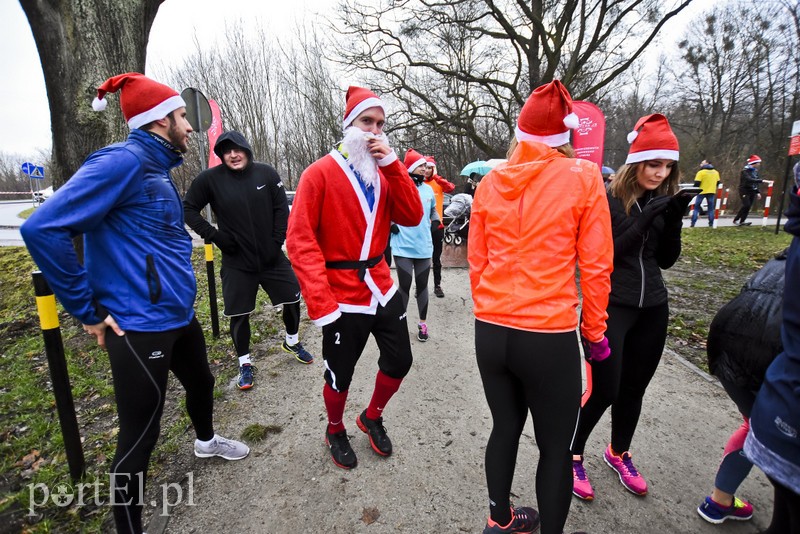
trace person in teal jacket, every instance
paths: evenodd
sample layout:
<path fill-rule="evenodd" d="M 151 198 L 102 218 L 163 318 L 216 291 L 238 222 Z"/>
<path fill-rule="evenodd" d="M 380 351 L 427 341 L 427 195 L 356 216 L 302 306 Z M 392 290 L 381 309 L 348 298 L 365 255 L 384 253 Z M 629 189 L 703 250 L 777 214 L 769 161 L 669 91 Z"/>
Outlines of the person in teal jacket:
<path fill-rule="evenodd" d="M 413 227 L 392 225 L 390 245 L 395 262 L 399 288 L 403 298 L 404 308 L 407 309 L 410 297 L 412 278 L 415 284 L 415 294 L 419 315 L 417 339 L 422 342 L 427 341 L 429 337 L 426 319 L 429 301 L 428 284 L 432 262 L 433 249 L 432 230 L 437 229 L 441 223 L 436 207 L 435 195 L 432 188 L 424 182 L 425 178 L 424 171 L 426 160 L 423 155 L 413 149 L 408 149 L 404 159 L 404 163 L 419 192 L 424 212 L 419 224 Z"/>
<path fill-rule="evenodd" d="M 203 333 L 193 309 L 197 289 L 191 261 L 192 240 L 185 229 L 181 198 L 171 179 L 170 170 L 182 163 L 192 129 L 186 118 L 185 102 L 174 90 L 135 72 L 112 77 L 101 85 L 93 107 L 99 111 L 105 108 L 105 94 L 121 91 L 120 104 L 131 131 L 126 141 L 111 145 L 91 154 L 77 172 L 20 227 L 27 248 L 60 302 L 109 353 L 119 424 L 116 453 L 108 476 L 117 533 L 141 534 L 144 485 L 149 459 L 157 440 L 170 369 L 186 389 L 186 407 L 196 434 L 194 453 L 201 458 L 217 456 L 230 460 L 242 459 L 250 453 L 245 444 L 216 435 L 213 426 L 213 398 L 214 378 L 209 369 Z M 84 265 L 79 262 L 71 239 L 84 235 Z"/>

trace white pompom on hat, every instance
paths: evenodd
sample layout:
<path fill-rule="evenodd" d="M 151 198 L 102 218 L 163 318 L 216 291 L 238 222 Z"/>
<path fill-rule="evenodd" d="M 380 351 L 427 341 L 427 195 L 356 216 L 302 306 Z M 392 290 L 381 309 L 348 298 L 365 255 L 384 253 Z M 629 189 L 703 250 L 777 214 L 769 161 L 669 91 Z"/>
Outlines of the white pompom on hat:
<path fill-rule="evenodd" d="M 406 166 L 409 173 L 413 173 L 419 167 L 427 164 L 426 158 L 422 154 L 417 151 L 413 149 L 408 149 L 405 156 L 404 161 L 404 165 Z"/>
<path fill-rule="evenodd" d="M 107 105 L 105 94 L 120 91 L 120 104 L 123 115 L 131 129 L 139 128 L 155 120 L 162 119 L 175 110 L 186 106 L 184 100 L 174 89 L 153 80 L 139 73 L 131 72 L 108 78 L 97 90 L 97 97 L 92 101 L 92 106 L 95 111 L 103 111 Z"/>
<path fill-rule="evenodd" d="M 749 165 L 758 164 L 756 163 L 761 163 L 761 159 L 759 155 L 753 154 L 748 158 L 747 163 Z"/>
<path fill-rule="evenodd" d="M 657 159 L 679 161 L 679 146 L 677 138 L 673 132 L 666 117 L 661 114 L 652 114 L 641 118 L 637 122 L 633 131 L 628 134 L 627 139 L 631 146 L 625 163 L 628 164 Z"/>
<path fill-rule="evenodd" d="M 573 111 L 573 105 L 571 96 L 565 86 L 558 80 L 554 80 L 549 83 L 541 86 L 534 90 L 528 98 L 519 115 L 515 131 L 515 136 L 518 141 L 535 141 L 543 143 L 551 147 L 556 147 L 569 143 L 570 137 L 570 130 L 579 127 L 579 119 Z"/>
<path fill-rule="evenodd" d="M 381 100 L 375 93 L 368 89 L 356 86 L 350 86 L 346 93 L 346 106 L 343 121 L 343 130 L 350 126 L 355 119 L 365 110 L 374 107 L 380 107 L 385 113 L 385 109 Z"/>

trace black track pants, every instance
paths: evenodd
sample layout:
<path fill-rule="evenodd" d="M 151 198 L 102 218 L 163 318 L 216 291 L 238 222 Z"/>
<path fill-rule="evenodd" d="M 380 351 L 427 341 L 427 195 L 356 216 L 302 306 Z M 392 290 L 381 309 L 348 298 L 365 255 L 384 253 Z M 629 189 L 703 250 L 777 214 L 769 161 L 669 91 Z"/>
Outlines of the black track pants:
<path fill-rule="evenodd" d="M 548 334 L 531 332 L 475 321 L 476 355 L 486 397 L 493 419 L 493 426 L 486 450 L 485 464 L 491 515 L 495 521 L 508 521 L 510 495 L 520 439 L 529 410 L 532 416 L 535 438 L 540 454 L 536 472 L 536 492 L 543 534 L 561 534 L 571 503 L 572 479 L 570 446 L 576 425 L 581 395 L 581 359 L 576 332 Z"/>

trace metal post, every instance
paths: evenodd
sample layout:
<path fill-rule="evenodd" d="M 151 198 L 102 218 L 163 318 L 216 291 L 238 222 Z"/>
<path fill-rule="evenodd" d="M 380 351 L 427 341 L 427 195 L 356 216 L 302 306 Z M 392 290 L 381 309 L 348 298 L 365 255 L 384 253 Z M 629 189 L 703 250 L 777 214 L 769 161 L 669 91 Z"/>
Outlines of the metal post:
<path fill-rule="evenodd" d="M 46 280 L 40 271 L 36 271 L 32 274 L 37 306 L 53 389 L 59 421 L 62 433 L 71 477 L 74 482 L 81 479 L 85 473 L 85 462 L 69 379 L 66 361 L 56 308 L 55 297 Z"/>
<path fill-rule="evenodd" d="M 205 239 L 204 244 L 208 283 L 209 299 L 212 327 L 212 332 L 214 337 L 218 338 L 220 333 L 219 328 L 219 324 L 217 304 L 216 288 L 213 246 L 211 240 Z"/>
<path fill-rule="evenodd" d="M 784 175 L 784 181 L 780 201 L 778 208 L 777 220 L 775 230 L 775 236 L 779 233 L 780 226 L 783 209 L 787 192 L 787 188 L 789 183 L 789 179 L 792 171 L 792 156 L 787 156 L 786 169 Z"/>

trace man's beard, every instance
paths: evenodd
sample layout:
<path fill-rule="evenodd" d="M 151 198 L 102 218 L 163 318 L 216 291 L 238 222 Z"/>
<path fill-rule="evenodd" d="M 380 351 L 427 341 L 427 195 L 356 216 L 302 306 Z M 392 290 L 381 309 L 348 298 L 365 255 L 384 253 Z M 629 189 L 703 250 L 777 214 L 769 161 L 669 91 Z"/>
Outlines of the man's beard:
<path fill-rule="evenodd" d="M 376 135 L 362 130 L 356 127 L 351 126 L 345 130 L 342 145 L 344 152 L 347 153 L 347 161 L 357 171 L 365 185 L 374 187 L 379 182 L 379 175 L 377 162 L 370 152 L 367 146 L 368 139 L 376 138 L 385 142 L 388 144 L 388 137 L 384 134 Z"/>
<path fill-rule="evenodd" d="M 169 120 L 169 126 L 167 134 L 167 140 L 177 148 L 180 152 L 184 154 L 188 152 L 188 145 L 185 133 L 182 134 L 178 129 L 177 122 L 173 120 Z M 171 119 L 171 114 L 167 117 Z"/>

